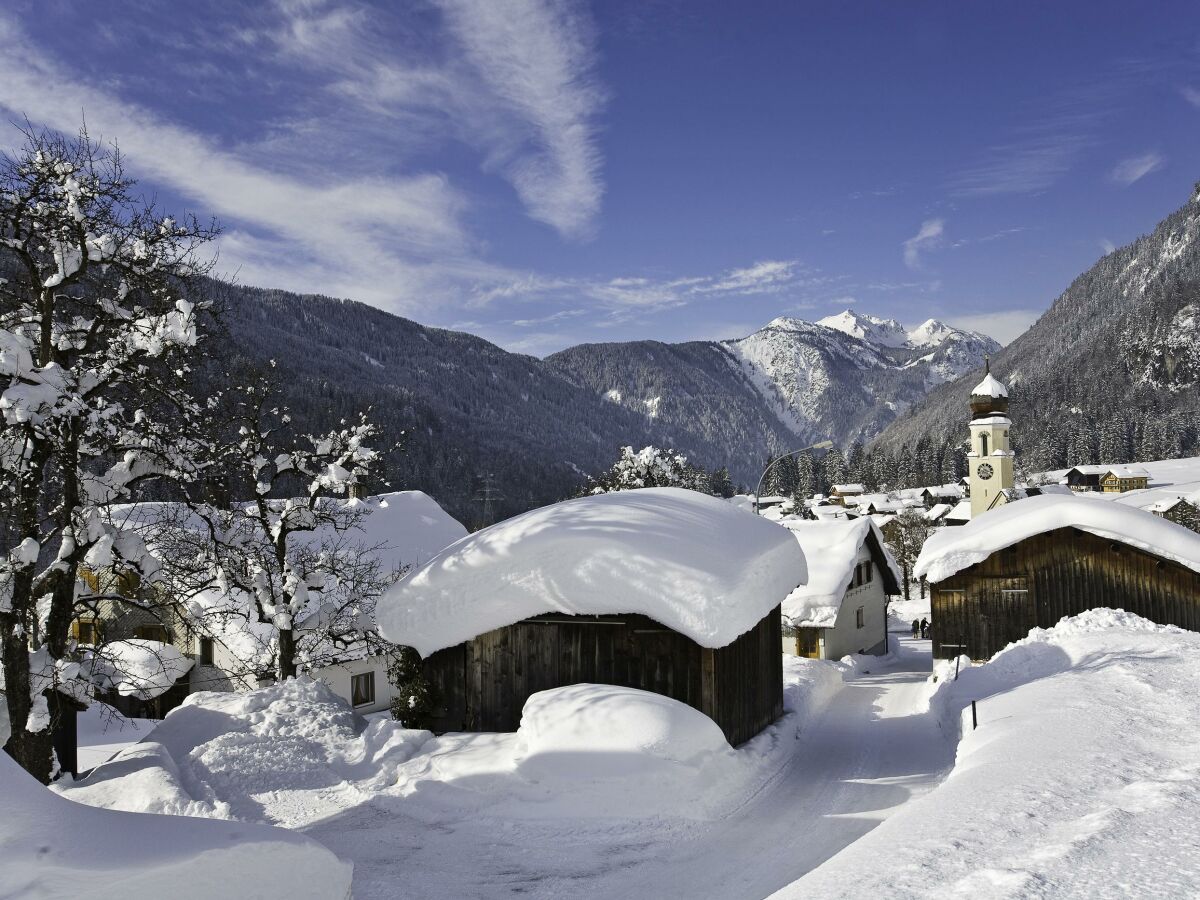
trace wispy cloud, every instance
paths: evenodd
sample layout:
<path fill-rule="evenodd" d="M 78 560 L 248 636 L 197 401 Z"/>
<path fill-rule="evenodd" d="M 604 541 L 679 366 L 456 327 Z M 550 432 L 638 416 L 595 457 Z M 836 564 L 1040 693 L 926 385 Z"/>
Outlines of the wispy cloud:
<path fill-rule="evenodd" d="M 1106 238 L 1100 238 L 1099 243 L 1105 255 L 1111 254 L 1116 248 L 1116 245 L 1110 240 Z"/>
<path fill-rule="evenodd" d="M 912 269 L 919 269 L 921 265 L 921 254 L 937 247 L 943 242 L 944 228 L 944 220 L 939 218 L 924 221 L 916 235 L 903 242 L 903 256 L 906 266 Z"/>
<path fill-rule="evenodd" d="M 1180 87 L 1180 93 L 1187 102 L 1196 108 L 1200 108 L 1200 89 L 1190 86 L 1185 86 Z"/>
<path fill-rule="evenodd" d="M 1125 159 L 1116 164 L 1109 174 L 1109 180 L 1122 186 L 1129 186 L 1150 174 L 1162 168 L 1165 163 L 1165 157 L 1157 152 L 1151 151 L 1141 155 Z"/>
<path fill-rule="evenodd" d="M 583 9 L 575 3 L 552 3 L 545 0 L 436 0 L 468 58 L 500 101 L 527 127 L 509 144 L 494 148 L 491 161 L 506 174 L 532 216 L 553 226 L 567 236 L 585 236 L 592 228 L 603 196 L 597 117 L 606 97 L 596 77 L 593 29 Z"/>

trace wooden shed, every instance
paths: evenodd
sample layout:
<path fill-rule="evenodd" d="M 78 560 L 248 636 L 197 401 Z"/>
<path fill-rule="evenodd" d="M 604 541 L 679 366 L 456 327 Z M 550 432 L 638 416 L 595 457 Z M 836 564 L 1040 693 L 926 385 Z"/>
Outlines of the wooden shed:
<path fill-rule="evenodd" d="M 436 652 L 424 660 L 424 670 L 442 704 L 433 725 L 436 731 L 514 731 L 518 728 L 525 700 L 538 691 L 579 683 L 603 683 L 655 692 L 692 706 L 713 719 L 733 746 L 748 740 L 780 716 L 783 708 L 781 636 L 781 618 L 776 606 L 753 628 L 726 646 L 710 649 L 644 615 L 575 616 L 550 614 L 532 617 Z"/>
<path fill-rule="evenodd" d="M 515 731 L 524 705 L 531 693 L 578 683 L 603 683 L 657 692 L 709 714 L 733 745 L 749 739 L 783 713 L 780 602 L 807 577 L 803 551 L 787 530 L 718 499 L 690 491 L 666 488 L 619 492 L 566 501 L 507 520 L 460 541 L 406 577 L 382 599 L 376 615 L 387 639 L 414 647 L 422 654 L 424 670 L 442 704 L 434 726 L 440 731 Z"/>
<path fill-rule="evenodd" d="M 936 534 L 925 546 L 914 571 L 931 581 L 931 622 L 934 656 L 948 659 L 964 653 L 974 659 L 986 659 L 1035 628 L 1049 628 L 1067 616 L 1102 607 L 1123 609 L 1159 623 L 1200 631 L 1200 535 L 1142 510 L 1097 499 L 1052 495 L 1026 499 L 991 512 L 962 528 Z"/>

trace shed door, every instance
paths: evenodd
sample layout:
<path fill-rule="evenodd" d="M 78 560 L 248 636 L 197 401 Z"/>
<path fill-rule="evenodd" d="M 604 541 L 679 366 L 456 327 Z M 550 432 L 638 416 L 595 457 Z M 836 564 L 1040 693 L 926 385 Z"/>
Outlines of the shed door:
<path fill-rule="evenodd" d="M 797 655 L 801 657 L 820 659 L 820 630 L 815 628 L 802 627 L 796 629 Z"/>
<path fill-rule="evenodd" d="M 980 578 L 980 628 L 982 632 L 984 653 L 989 657 L 1010 643 L 1025 637 L 1037 624 L 1036 608 L 1033 602 L 1028 577 L 1008 577 L 1004 578 Z"/>

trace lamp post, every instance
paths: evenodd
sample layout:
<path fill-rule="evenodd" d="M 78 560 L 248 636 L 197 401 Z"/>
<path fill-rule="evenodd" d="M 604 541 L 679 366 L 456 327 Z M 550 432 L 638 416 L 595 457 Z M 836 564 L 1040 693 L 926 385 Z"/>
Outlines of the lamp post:
<path fill-rule="evenodd" d="M 760 477 L 755 494 L 754 509 L 756 515 L 761 515 L 759 501 L 763 483 L 770 470 L 783 459 L 801 454 L 815 449 L 830 449 L 834 446 L 832 440 L 825 440 L 815 444 L 785 453 L 771 460 L 763 471 Z"/>

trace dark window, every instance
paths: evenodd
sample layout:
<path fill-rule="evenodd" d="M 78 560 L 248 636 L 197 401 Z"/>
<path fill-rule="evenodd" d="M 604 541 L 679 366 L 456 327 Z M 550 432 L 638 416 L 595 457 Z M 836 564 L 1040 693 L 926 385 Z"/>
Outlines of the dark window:
<path fill-rule="evenodd" d="M 134 637 L 139 639 L 152 640 L 164 643 L 169 642 L 167 630 L 163 625 L 159 624 L 145 625 L 134 628 Z"/>
<path fill-rule="evenodd" d="M 214 665 L 214 643 L 212 638 L 204 637 L 199 638 L 199 662 L 204 665 Z"/>
<path fill-rule="evenodd" d="M 97 642 L 98 632 L 97 623 L 93 620 L 81 620 L 76 623 L 76 635 L 78 643 L 93 645 Z"/>
<path fill-rule="evenodd" d="M 862 563 L 863 567 L 864 578 L 863 576 L 864 583 L 870 583 L 873 579 L 873 567 L 871 562 Z"/>
<path fill-rule="evenodd" d="M 360 706 L 375 703 L 375 689 L 374 672 L 368 672 L 352 676 L 352 706 Z"/>
<path fill-rule="evenodd" d="M 856 612 L 856 624 L 857 628 L 863 628 L 865 623 L 864 607 L 859 607 Z"/>

